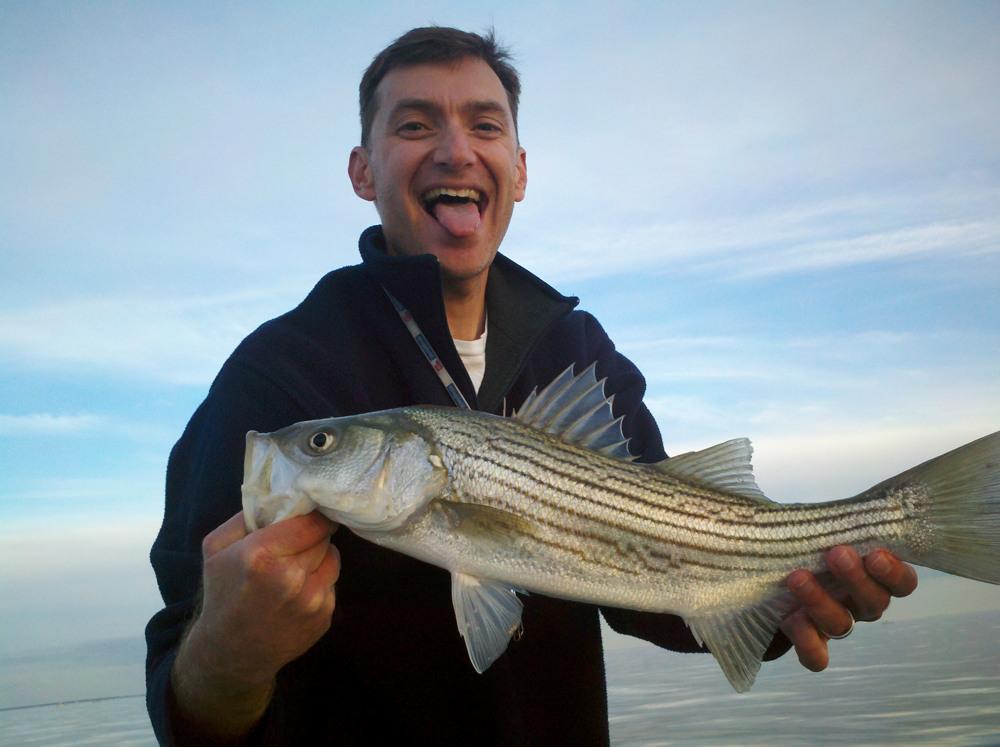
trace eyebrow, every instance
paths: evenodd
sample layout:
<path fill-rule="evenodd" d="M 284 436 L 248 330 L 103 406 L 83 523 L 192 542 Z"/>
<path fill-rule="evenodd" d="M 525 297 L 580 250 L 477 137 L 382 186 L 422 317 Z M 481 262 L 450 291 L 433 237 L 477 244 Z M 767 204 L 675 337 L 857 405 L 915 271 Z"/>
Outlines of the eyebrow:
<path fill-rule="evenodd" d="M 405 98 L 397 101 L 390 113 L 389 119 L 391 120 L 397 116 L 403 111 L 416 111 L 431 114 L 440 113 L 441 109 L 440 105 L 428 99 L 416 98 Z M 469 101 L 461 107 L 463 112 L 472 114 L 483 113 L 493 113 L 502 114 L 505 119 L 510 120 L 506 109 L 499 101 L 491 99 Z"/>

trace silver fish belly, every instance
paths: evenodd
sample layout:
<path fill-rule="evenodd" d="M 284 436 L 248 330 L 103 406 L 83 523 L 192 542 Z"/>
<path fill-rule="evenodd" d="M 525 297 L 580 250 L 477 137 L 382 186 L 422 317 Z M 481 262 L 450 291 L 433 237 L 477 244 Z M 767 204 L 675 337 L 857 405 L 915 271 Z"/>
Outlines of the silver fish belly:
<path fill-rule="evenodd" d="M 439 407 L 417 407 L 299 424 L 270 435 L 248 434 L 243 503 L 250 528 L 316 508 L 369 540 L 451 571 L 456 617 L 474 666 L 482 672 L 502 653 L 521 621 L 516 589 L 603 605 L 681 615 L 714 654 L 736 691 L 749 689 L 780 621 L 794 606 L 783 580 L 798 567 L 824 573 L 824 551 L 845 543 L 862 553 L 885 548 L 904 560 L 992 583 L 1000 583 L 1000 433 L 989 436 L 908 471 L 853 498 L 824 504 L 777 504 L 765 498 L 752 479 L 750 442 L 740 439 L 650 465 L 631 464 L 620 428 L 591 367 L 575 378 L 569 370 L 509 418 Z"/>

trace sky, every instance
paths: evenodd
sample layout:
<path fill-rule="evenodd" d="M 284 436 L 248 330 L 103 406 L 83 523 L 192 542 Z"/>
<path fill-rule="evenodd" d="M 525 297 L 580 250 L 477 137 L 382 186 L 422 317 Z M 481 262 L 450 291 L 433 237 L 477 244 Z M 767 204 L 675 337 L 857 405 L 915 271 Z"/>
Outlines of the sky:
<path fill-rule="evenodd" d="M 900 471 L 1000 428 L 1000 18 L 1000 3 L 822 3 L 602 2 L 375 2 L 360 3 L 0 2 L 0 553 L 0 654 L 136 635 L 160 603 L 146 556 L 162 516 L 164 470 L 170 449 L 232 348 L 256 326 L 296 305 L 326 271 L 358 262 L 356 238 L 378 215 L 353 193 L 346 172 L 348 154 L 359 138 L 355 98 L 360 75 L 376 52 L 410 27 L 435 23 L 479 31 L 489 25 L 513 48 L 523 80 L 519 135 L 528 155 L 528 196 L 517 206 L 502 251 L 596 314 L 624 354 L 639 364 L 669 454 L 698 449 L 741 435 L 753 439 L 758 484 L 775 501 L 826 500 L 850 496 Z M 1000 608 L 998 589 L 929 574 L 915 598 L 893 605 L 898 616 Z"/>

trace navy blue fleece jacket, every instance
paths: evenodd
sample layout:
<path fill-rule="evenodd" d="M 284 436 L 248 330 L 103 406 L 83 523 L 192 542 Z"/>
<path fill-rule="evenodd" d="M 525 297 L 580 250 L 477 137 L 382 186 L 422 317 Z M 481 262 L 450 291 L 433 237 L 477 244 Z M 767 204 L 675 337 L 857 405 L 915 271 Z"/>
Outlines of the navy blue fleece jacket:
<path fill-rule="evenodd" d="M 154 729 L 162 744 L 173 744 L 168 716 L 169 674 L 180 637 L 194 613 L 201 575 L 202 537 L 239 511 L 245 431 L 270 432 L 295 422 L 418 404 L 451 405 L 451 400 L 381 289 L 388 288 L 411 312 L 472 406 L 491 413 L 511 413 L 535 387 L 542 388 L 573 362 L 578 370 L 596 360 L 598 378 L 604 378 L 634 455 L 649 462 L 665 458 L 657 426 L 642 401 L 645 383 L 635 366 L 619 353 L 594 317 L 574 309 L 578 299 L 563 296 L 500 254 L 489 271 L 487 291 L 489 322 L 486 374 L 477 396 L 454 347 L 447 324 L 438 261 L 431 255 L 407 258 L 386 256 L 380 227 L 372 227 L 360 237 L 362 264 L 328 273 L 296 309 L 259 327 L 229 357 L 171 454 L 167 472 L 165 518 L 151 555 L 165 606 L 148 624 L 147 700 Z M 532 595 L 524 598 L 523 634 L 484 675 L 474 672 L 455 623 L 448 572 L 366 542 L 342 528 L 333 536 L 343 561 L 332 628 L 310 651 L 280 671 L 274 700 L 251 742 L 270 745 L 378 744 L 435 745 L 607 745 L 607 701 L 597 607 Z M 677 650 L 700 650 L 681 620 L 673 616 L 604 610 L 611 627 Z"/>

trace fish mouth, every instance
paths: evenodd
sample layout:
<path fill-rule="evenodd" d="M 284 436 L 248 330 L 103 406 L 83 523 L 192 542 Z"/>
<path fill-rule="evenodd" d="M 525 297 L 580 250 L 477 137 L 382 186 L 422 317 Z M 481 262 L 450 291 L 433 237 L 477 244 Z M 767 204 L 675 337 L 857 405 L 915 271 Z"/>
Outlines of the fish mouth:
<path fill-rule="evenodd" d="M 435 207 L 440 204 L 458 205 L 472 203 L 476 205 L 481 216 L 488 205 L 488 198 L 480 189 L 470 188 L 435 187 L 423 193 L 421 200 L 424 209 L 431 217 L 435 217 Z"/>
<path fill-rule="evenodd" d="M 252 531 L 302 511 L 300 505 L 305 497 L 294 485 L 299 470 L 295 464 L 285 456 L 269 435 L 250 431 L 246 437 L 247 445 L 244 462 L 244 479 L 241 489 L 247 530 Z M 275 498 L 285 498 L 276 502 Z"/>

